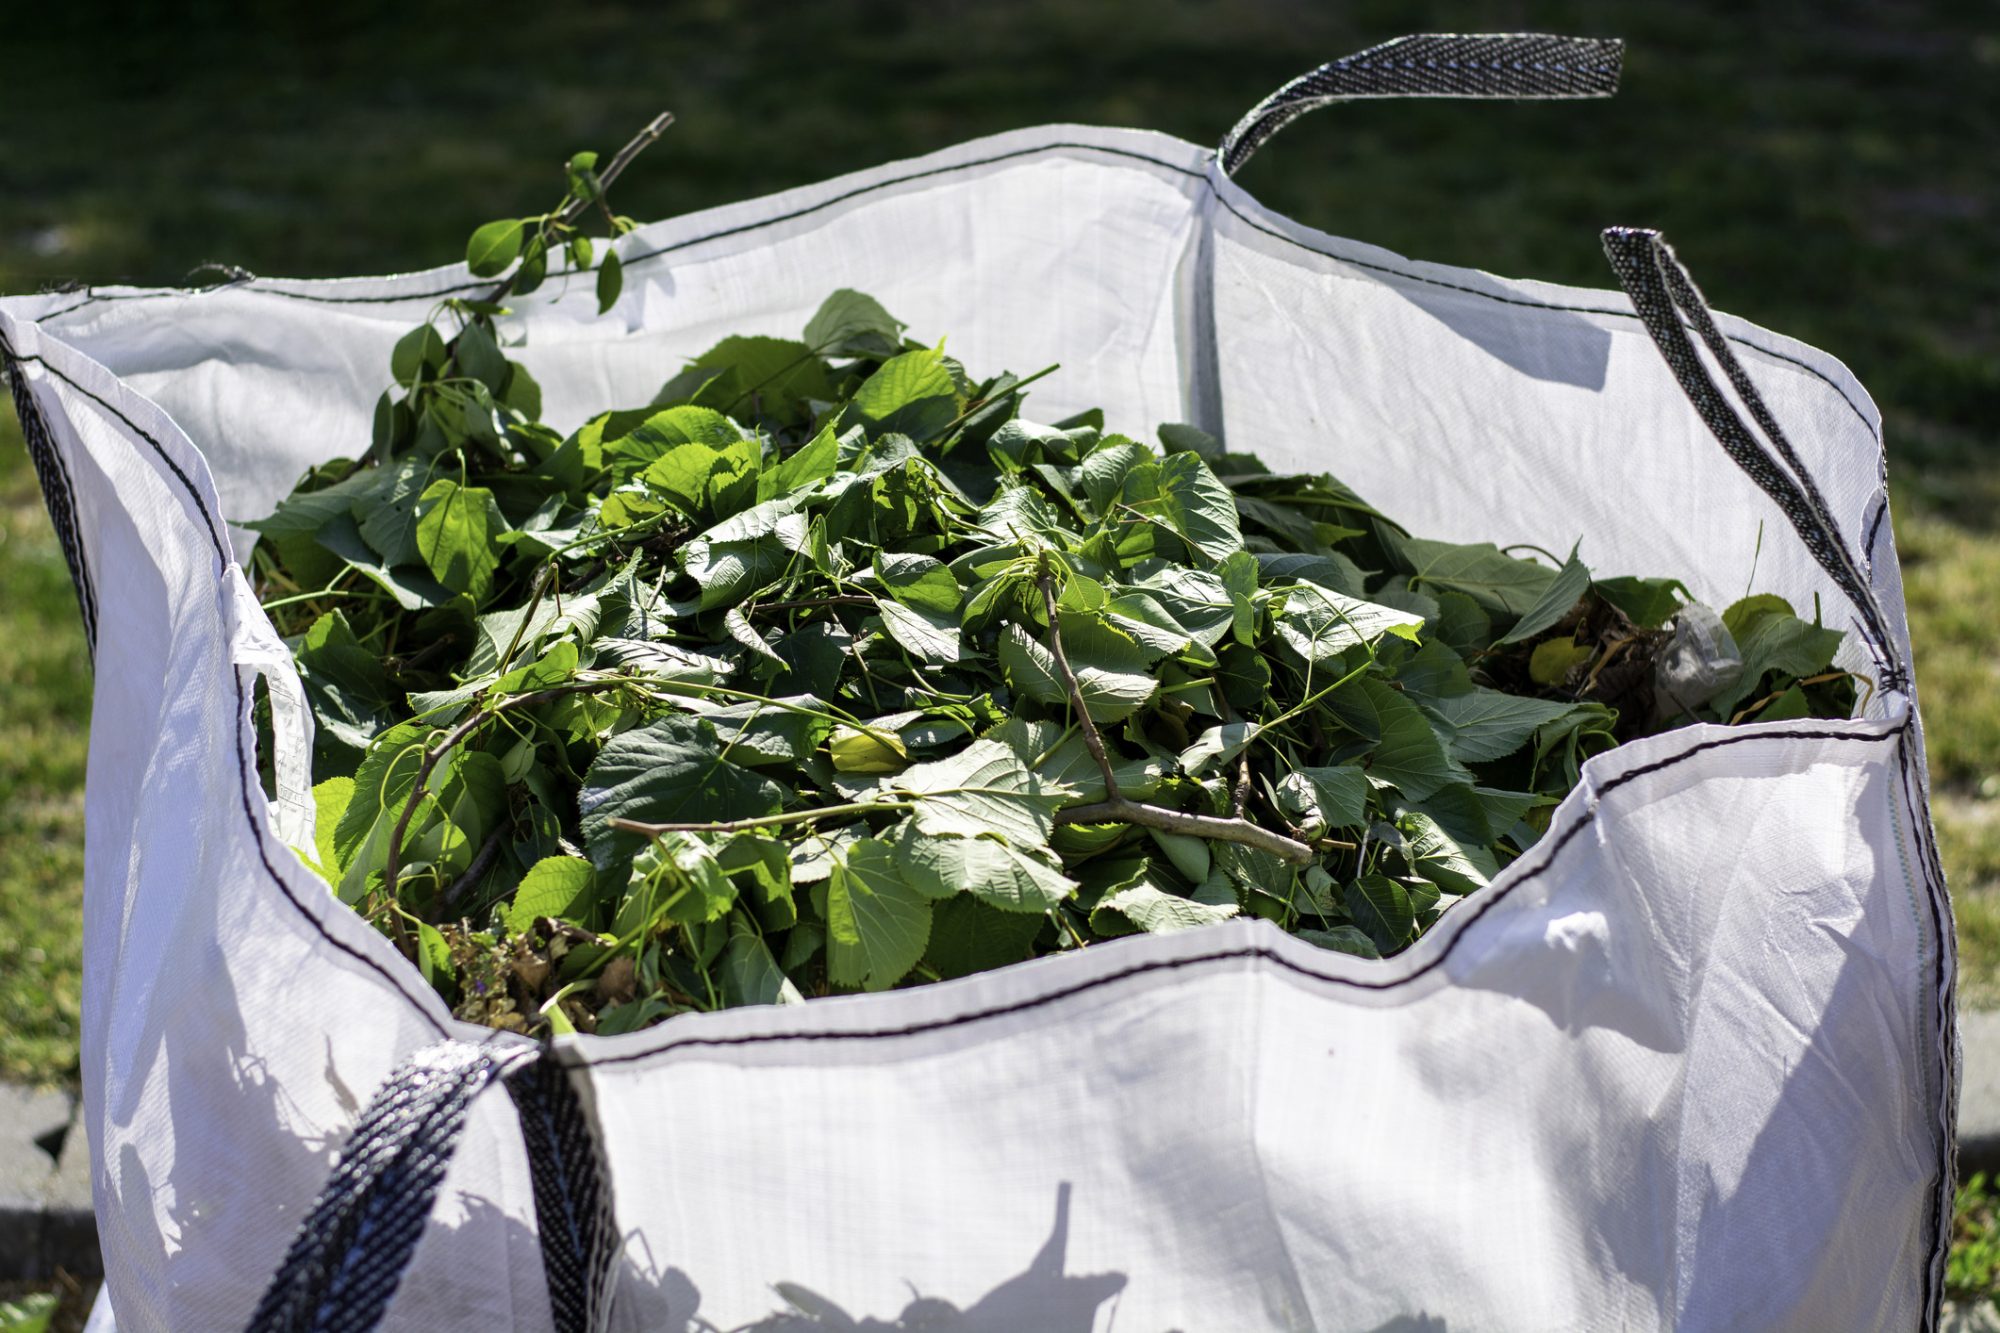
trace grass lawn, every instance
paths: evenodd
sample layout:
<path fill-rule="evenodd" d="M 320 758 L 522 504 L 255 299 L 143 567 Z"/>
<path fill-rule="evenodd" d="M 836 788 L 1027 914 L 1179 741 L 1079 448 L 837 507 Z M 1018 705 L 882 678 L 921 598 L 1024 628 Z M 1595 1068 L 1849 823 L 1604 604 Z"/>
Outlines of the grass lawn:
<path fill-rule="evenodd" d="M 58 281 L 173 283 L 208 259 L 285 277 L 385 272 L 453 259 L 478 221 L 546 204 L 560 159 L 576 147 L 612 148 L 662 106 L 680 121 L 618 188 L 620 210 L 647 219 L 777 189 L 1017 126 L 1058 121 L 1143 125 L 1213 143 L 1257 97 L 1317 62 L 1404 31 L 1542 30 L 1625 36 L 1631 44 L 1621 97 L 1587 105 L 1362 104 L 1323 111 L 1272 140 L 1241 180 L 1273 205 L 1309 223 L 1420 257 L 1559 281 L 1612 286 L 1595 234 L 1611 222 L 1662 226 L 1717 305 L 1825 348 L 1848 361 L 1884 408 L 1941 837 L 1957 900 L 1968 1002 L 2000 1004 L 2000 415 L 2000 34 L 1991 12 L 1973 4 L 1465 3 L 1320 5 L 1121 0 L 911 7 L 879 3 L 536 6 L 452 3 L 255 8 L 260 20 L 199 0 L 110 26 L 79 7 L 58 7 L 8 31 L 9 127 L 0 140 L 0 292 Z M 0 1077 L 63 1081 L 75 1067 L 82 778 L 89 687 L 73 601 L 9 412 L 0 408 L 0 926 Z"/>

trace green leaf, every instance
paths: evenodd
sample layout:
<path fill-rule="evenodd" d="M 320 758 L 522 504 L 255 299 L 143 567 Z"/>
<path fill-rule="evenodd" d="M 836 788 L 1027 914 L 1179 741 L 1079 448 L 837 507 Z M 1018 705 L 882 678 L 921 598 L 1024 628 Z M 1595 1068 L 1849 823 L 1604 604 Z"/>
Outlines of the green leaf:
<path fill-rule="evenodd" d="M 882 774 L 899 772 L 908 765 L 908 756 L 894 736 L 845 728 L 839 728 L 828 743 L 829 758 L 838 772 L 850 774 Z"/>
<path fill-rule="evenodd" d="M 1426 590 L 1461 592 L 1493 615 L 1518 619 L 1535 607 L 1556 580 L 1557 572 L 1535 562 L 1511 558 L 1489 543 L 1462 545 L 1412 538 L 1401 542 L 1403 554 L 1412 566 L 1411 585 L 1423 585 Z"/>
<path fill-rule="evenodd" d="M 1804 679 L 1828 671 L 1844 639 L 1842 632 L 1809 624 L 1791 613 L 1788 605 L 1782 610 L 1767 607 L 1737 617 L 1742 630 L 1731 628 L 1745 667 L 1736 684 L 1720 694 L 1713 705 L 1725 720 L 1744 702 L 1760 697 L 1758 691 L 1767 673 L 1777 672 L 1780 678 Z M 1735 613 L 1744 603 L 1730 609 Z"/>
<path fill-rule="evenodd" d="M 1224 455 L 1222 443 L 1218 438 L 1192 425 L 1176 423 L 1163 423 L 1158 427 L 1157 435 L 1165 451 L 1169 454 L 1186 452 L 1195 454 L 1208 463 L 1218 462 Z"/>
<path fill-rule="evenodd" d="M 1796 684 L 1783 691 L 1778 697 L 1756 714 L 1755 720 L 1766 722 L 1803 719 L 1812 716 L 1812 707 L 1803 690 Z"/>
<path fill-rule="evenodd" d="M 467 324 L 455 341 L 454 358 L 459 371 L 485 385 L 489 391 L 497 395 L 505 384 L 510 367 L 506 358 L 486 326 L 480 322 L 474 321 Z"/>
<path fill-rule="evenodd" d="M 959 662 L 961 655 L 959 627 L 954 617 L 915 609 L 894 600 L 877 600 L 877 607 L 886 630 L 895 641 L 920 661 L 947 665 Z"/>
<path fill-rule="evenodd" d="M 1771 615 L 1794 616 L 1795 612 L 1790 603 L 1781 596 L 1766 593 L 1747 596 L 1728 607 L 1722 614 L 1723 623 L 1733 636 L 1741 636 L 1758 620 Z"/>
<path fill-rule="evenodd" d="M 424 563 L 447 589 L 470 594 L 476 603 L 486 597 L 501 559 L 496 537 L 506 527 L 491 490 L 461 485 L 447 478 L 440 478 L 425 489 L 417 503 L 416 544 Z"/>
<path fill-rule="evenodd" d="M 528 933 L 536 919 L 545 917 L 580 922 L 592 904 L 593 868 L 588 860 L 567 856 L 550 856 L 537 861 L 523 877 L 506 912 L 507 928 L 518 935 Z"/>
<path fill-rule="evenodd" d="M 1035 854 L 1022 851 L 998 838 L 981 836 L 931 836 L 907 821 L 895 843 L 904 875 L 911 886 L 928 897 L 942 899 L 963 891 L 998 909 L 1013 912 L 1043 913 L 1073 895 L 1078 886 L 1056 867 Z"/>
<path fill-rule="evenodd" d="M 1262 729 L 1257 723 L 1240 721 L 1207 728 L 1179 756 L 1180 767 L 1190 777 L 1199 778 L 1233 760 L 1253 743 Z"/>
<path fill-rule="evenodd" d="M 1537 646 L 1530 657 L 1530 677 L 1537 684 L 1552 687 L 1561 685 L 1573 669 L 1590 661 L 1595 651 L 1592 646 L 1578 643 L 1571 637 L 1549 639 Z"/>
<path fill-rule="evenodd" d="M 1447 893 L 1467 894 L 1485 886 L 1499 870 L 1491 852 L 1482 846 L 1463 845 L 1449 834 L 1435 819 L 1421 812 L 1408 812 L 1397 823 L 1407 838 L 1405 854 L 1416 874 L 1436 884 Z"/>
<path fill-rule="evenodd" d="M 1240 910 L 1233 891 L 1221 876 L 1213 877 L 1188 898 L 1163 889 L 1147 872 L 1135 882 L 1106 894 L 1091 913 L 1091 928 L 1100 935 L 1115 935 L 1139 931 L 1149 933 L 1172 933 L 1214 924 L 1237 915 Z"/>
<path fill-rule="evenodd" d="M 393 686 L 378 656 L 357 641 L 343 613 L 334 609 L 316 619 L 294 653 L 298 672 L 321 734 L 353 750 L 364 750 L 376 734 L 394 724 L 400 692 Z"/>
<path fill-rule="evenodd" d="M 605 315 L 617 303 L 622 290 L 622 260 L 616 250 L 608 250 L 598 268 L 595 289 L 599 316 Z"/>
<path fill-rule="evenodd" d="M 1659 629 L 1679 610 L 1684 600 L 1692 600 L 1692 595 L 1681 581 L 1672 579 L 1652 579 L 1632 577 L 1616 577 L 1594 581 L 1591 590 L 1622 613 L 1639 629 Z"/>
<path fill-rule="evenodd" d="M 877 838 L 862 838 L 836 852 L 827 892 L 828 975 L 838 984 L 882 991 L 903 978 L 923 957 L 931 925 L 931 902 L 904 879 L 891 846 Z"/>
<path fill-rule="evenodd" d="M 1566 562 L 1535 602 L 1521 617 L 1510 632 L 1498 640 L 1499 645 L 1528 640 L 1558 623 L 1573 609 L 1590 586 L 1590 573 L 1573 551 Z"/>
<path fill-rule="evenodd" d="M 1021 760 L 1047 782 L 1072 789 L 1072 803 L 1081 804 L 1102 801 L 1108 795 L 1101 771 L 1081 735 L 1057 722 L 1034 722 L 1016 716 L 988 733 L 988 738 L 1008 745 Z M 1156 757 L 1133 759 L 1114 756 L 1113 768 L 1122 794 L 1140 800 L 1158 790 L 1166 774 L 1166 764 Z"/>
<path fill-rule="evenodd" d="M 1344 596 L 1308 582 L 1284 589 L 1285 604 L 1274 622 L 1280 640 L 1307 662 L 1316 663 L 1336 658 L 1359 644 L 1376 642 L 1386 633 L 1414 642 L 1425 620 L 1422 615 Z"/>
<path fill-rule="evenodd" d="M 725 1003 L 730 1006 L 804 1003 L 804 997 L 778 964 L 763 936 L 741 913 L 728 918 L 729 939 L 720 964 L 720 978 Z"/>
<path fill-rule="evenodd" d="M 1351 765 L 1303 767 L 1286 776 L 1277 789 L 1281 809 L 1298 824 L 1306 825 L 1315 819 L 1326 829 L 1361 827 L 1367 822 L 1366 803 L 1371 790 L 1364 769 Z"/>
<path fill-rule="evenodd" d="M 1380 958 L 1382 953 L 1365 933 L 1353 925 L 1339 924 L 1324 930 L 1304 929 L 1295 932 L 1299 938 L 1326 950 L 1366 958 Z"/>
<path fill-rule="evenodd" d="M 1026 960 L 1046 918 L 1023 912 L 999 910 L 968 894 L 942 900 L 934 906 L 925 958 L 942 979 L 952 979 Z"/>
<path fill-rule="evenodd" d="M 380 555 L 383 566 L 392 567 L 416 563 L 421 559 L 416 536 L 417 510 L 422 495 L 430 480 L 432 465 L 429 460 L 407 455 L 373 473 L 377 486 L 372 494 L 355 502 L 359 538 Z M 331 545 L 337 524 L 331 521 L 320 529 L 320 540 Z"/>
<path fill-rule="evenodd" d="M 1423 708 L 1446 727 L 1448 749 L 1453 758 L 1470 763 L 1499 759 L 1515 752 L 1540 728 L 1567 715 L 1575 706 L 1567 702 L 1512 695 L 1480 686 L 1465 694 L 1423 700 Z"/>
<path fill-rule="evenodd" d="M 1371 776 L 1394 784 L 1408 799 L 1421 800 L 1448 782 L 1470 781 L 1470 774 L 1446 752 L 1435 730 L 1417 705 L 1385 683 L 1371 676 L 1362 676 L 1329 696 L 1328 707 L 1348 726 L 1378 744 L 1363 760 Z"/>
<path fill-rule="evenodd" d="M 922 441 L 941 431 L 956 418 L 959 410 L 956 387 L 940 351 L 927 349 L 900 354 L 883 363 L 856 391 L 851 401 L 854 414 L 867 425 L 871 437 L 894 432 Z"/>
<path fill-rule="evenodd" d="M 592 862 L 602 874 L 638 848 L 640 838 L 611 830 L 607 821 L 616 816 L 649 823 L 705 823 L 777 813 L 785 795 L 779 784 L 727 759 L 711 723 L 692 717 L 673 716 L 611 738 L 588 769 L 577 801 Z"/>
<path fill-rule="evenodd" d="M 391 373 L 398 383 L 407 386 L 415 381 L 421 369 L 425 367 L 437 368 L 442 365 L 447 354 L 445 341 L 437 329 L 427 322 L 402 335 L 391 354 Z"/>
<path fill-rule="evenodd" d="M 844 287 L 835 291 L 822 304 L 805 327 L 804 340 L 815 352 L 828 357 L 890 357 L 899 351 L 904 326 L 871 297 Z"/>
<path fill-rule="evenodd" d="M 346 868 L 335 848 L 334 834 L 354 793 L 355 783 L 351 777 L 335 776 L 318 783 L 313 788 L 315 811 L 315 845 L 313 849 L 317 859 L 316 868 L 330 884 L 337 884 Z"/>
<path fill-rule="evenodd" d="M 614 922 L 614 931 L 622 938 L 642 933 L 663 921 L 688 926 L 698 926 L 720 921 L 736 903 L 736 889 L 722 869 L 709 844 L 700 836 L 681 832 L 666 832 L 637 852 L 632 861 L 630 887 Z"/>
<path fill-rule="evenodd" d="M 1220 561 L 1243 547 L 1234 497 L 1197 453 L 1187 452 L 1167 455 L 1159 464 L 1160 492 L 1156 510 L 1179 536 L 1212 560 Z"/>
<path fill-rule="evenodd" d="M 398 816 L 408 799 L 429 742 L 436 734 L 433 729 L 418 723 L 401 723 L 376 737 L 355 773 L 353 790 L 334 832 L 333 847 L 339 863 L 353 870 L 366 844 L 371 855 L 369 868 L 379 868 L 380 857 L 385 854 L 388 829 L 383 818 L 385 811 Z"/>
<path fill-rule="evenodd" d="M 1102 723 L 1120 721 L 1148 703 L 1159 690 L 1159 680 L 1142 669 L 1122 670 L 1097 665 L 1071 651 L 1066 650 L 1087 710 L 1093 720 Z M 998 659 L 1013 690 L 1044 704 L 1069 704 L 1068 693 L 1058 673 L 1053 652 L 1010 623 L 999 638 Z"/>
<path fill-rule="evenodd" d="M 985 738 L 946 758 L 910 767 L 886 782 L 886 786 L 912 797 L 913 819 L 918 830 L 930 834 L 975 837 L 986 832 L 1003 838 L 1019 849 L 1046 847 L 1052 829 L 1054 812 L 1070 798 L 1071 790 L 1030 771 L 1007 745 Z"/>
<path fill-rule="evenodd" d="M 1349 915 L 1382 954 L 1395 951 L 1408 941 L 1415 927 L 1415 918 L 1408 894 L 1403 886 L 1383 875 L 1369 874 L 1349 883 L 1343 894 Z"/>
<path fill-rule="evenodd" d="M 788 496 L 816 482 L 834 476 L 838 465 L 839 451 L 838 439 L 830 424 L 821 430 L 812 440 L 789 456 L 759 472 L 757 497 L 760 502 Z"/>
<path fill-rule="evenodd" d="M 503 219 L 487 223 L 475 230 L 467 243 L 466 262 L 474 276 L 487 277 L 500 275 L 520 253 L 527 223 L 525 219 Z"/>
<path fill-rule="evenodd" d="M 961 599 L 959 584 L 945 565 L 930 556 L 877 551 L 873 557 L 874 572 L 895 599 L 914 610 L 940 615 L 956 615 Z"/>
<path fill-rule="evenodd" d="M 756 446 L 727 418 L 707 407 L 684 405 L 659 411 L 618 441 L 604 445 L 615 478 L 641 463 L 638 477 L 650 492 L 661 496 L 690 517 L 703 521 L 725 518 L 755 503 L 760 457 Z"/>
<path fill-rule="evenodd" d="M 34 1292 L 13 1300 L 0 1301 L 0 1333 L 45 1333 L 59 1305 L 58 1296 L 51 1292 Z"/>
<path fill-rule="evenodd" d="M 435 926 L 428 923 L 418 923 L 418 961 L 423 978 L 437 990 L 445 990 L 455 979 L 456 973 L 449 946 Z"/>
<path fill-rule="evenodd" d="M 787 419 L 803 414 L 808 401 L 831 399 L 835 393 L 824 361 L 803 343 L 786 339 L 755 336 L 727 337 L 696 359 L 694 364 L 715 375 L 696 395 L 698 402 L 736 416 L 749 417 L 755 415 Z"/>

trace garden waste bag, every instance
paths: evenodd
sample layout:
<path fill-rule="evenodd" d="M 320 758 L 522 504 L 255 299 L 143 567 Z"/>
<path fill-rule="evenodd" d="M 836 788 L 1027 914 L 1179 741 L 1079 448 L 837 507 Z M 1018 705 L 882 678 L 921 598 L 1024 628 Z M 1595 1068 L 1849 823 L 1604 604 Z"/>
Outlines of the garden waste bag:
<path fill-rule="evenodd" d="M 689 1016 L 629 1035 L 534 1042 L 456 1021 L 413 966 L 311 873 L 310 721 L 289 656 L 244 579 L 252 532 L 307 467 L 365 446 L 395 340 L 449 295 L 481 288 L 464 268 L 343 281 L 238 280 L 208 291 L 95 289 L 0 299 L 0 347 L 95 653 L 86 843 L 83 1092 L 107 1284 L 100 1329 L 535 1328 L 1199 1332 L 1203 1330 L 1908 1329 L 1936 1322 L 1947 1244 L 1956 1081 L 1951 918 L 1933 843 L 1877 409 L 1832 356 L 1709 309 L 1657 234 L 1605 232 L 1616 288 L 1573 289 L 1425 263 L 1311 230 L 1260 205 L 1231 176 L 1262 140 L 1300 111 L 1349 96 L 1601 96 L 1616 82 L 1617 44 L 1551 37 L 1407 38 L 1315 70 L 1260 104 L 1216 150 L 1138 130 L 1036 127 L 643 228 L 619 241 L 625 289 L 607 316 L 579 286 L 504 320 L 561 430 L 606 403 L 644 402 L 667 374 L 729 332 L 794 332 L 835 287 L 865 291 L 978 366 L 1062 366 L 1034 390 L 1044 420 L 1093 406 L 1130 431 L 1190 421 L 1281 468 L 1331 471 L 1437 538 L 1564 545 L 1583 535 L 1602 573 L 1686 572 L 1694 598 L 1726 605 L 1759 548 L 1758 583 L 1848 632 L 1840 664 L 1873 682 L 1854 718 L 1676 729 L 1596 756 L 1535 847 L 1399 957 L 1361 961 L 1247 921 L 1125 940 L 913 990 Z M 271 702 L 274 798 L 260 781 L 251 708 L 260 678 Z"/>

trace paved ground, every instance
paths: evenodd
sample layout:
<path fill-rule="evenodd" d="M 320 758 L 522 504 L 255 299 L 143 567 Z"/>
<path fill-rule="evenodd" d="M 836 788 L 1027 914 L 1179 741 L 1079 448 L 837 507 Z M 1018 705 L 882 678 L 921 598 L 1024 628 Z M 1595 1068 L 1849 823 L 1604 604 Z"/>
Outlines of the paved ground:
<path fill-rule="evenodd" d="M 34 1091 L 0 1084 L 0 1280 L 52 1278 L 59 1268 L 74 1276 L 95 1275 L 101 1269 L 91 1205 L 88 1146 L 69 1093 Z"/>

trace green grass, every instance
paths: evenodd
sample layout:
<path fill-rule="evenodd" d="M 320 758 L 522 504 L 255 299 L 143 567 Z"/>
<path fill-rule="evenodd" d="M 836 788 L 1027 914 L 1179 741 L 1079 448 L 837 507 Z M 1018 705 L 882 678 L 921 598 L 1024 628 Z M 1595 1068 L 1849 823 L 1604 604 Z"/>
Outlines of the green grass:
<path fill-rule="evenodd" d="M 0 416 L 0 647 L 0 885 L 0 1080 L 48 1082 L 73 1078 L 79 1022 L 83 780 L 90 705 L 88 664 L 69 576 L 47 518 L 11 410 Z"/>
<path fill-rule="evenodd" d="M 2000 154 L 2000 28 L 1981 5 L 1526 3 L 1340 5 L 1021 1 L 1010 6 L 900 6 L 886 3 L 599 5 L 568 10 L 456 0 L 413 8 L 371 0 L 337 6 L 183 4 L 107 25 L 81 7 L 58 7 L 8 32 L 9 128 L 0 139 L 0 292 L 64 280 L 176 283 L 200 261 L 224 260 L 266 275 L 308 276 L 405 270 L 455 258 L 476 222 L 551 202 L 557 162 L 576 146 L 612 147 L 662 106 L 680 121 L 619 186 L 619 207 L 643 219 L 742 198 L 1023 125 L 1063 120 L 1142 125 L 1213 143 L 1257 97 L 1315 63 L 1405 30 L 1538 30 L 1623 35 L 1631 44 L 1623 94 L 1593 105 L 1361 104 L 1319 112 L 1276 137 L 1240 179 L 1274 206 L 1317 226 L 1431 259 L 1568 282 L 1611 285 L 1595 233 L 1610 222 L 1663 226 L 1716 305 L 1824 347 L 1847 360 L 1885 408 L 1944 849 L 1959 901 L 1969 999 L 2000 1001 L 2000 538 L 2000 184 L 1989 164 Z M 0 1076 L 63 1079 L 73 1062 L 85 673 L 66 581 L 13 434 L 0 447 L 0 948 Z"/>

